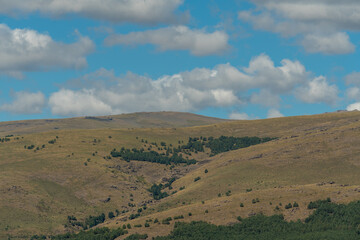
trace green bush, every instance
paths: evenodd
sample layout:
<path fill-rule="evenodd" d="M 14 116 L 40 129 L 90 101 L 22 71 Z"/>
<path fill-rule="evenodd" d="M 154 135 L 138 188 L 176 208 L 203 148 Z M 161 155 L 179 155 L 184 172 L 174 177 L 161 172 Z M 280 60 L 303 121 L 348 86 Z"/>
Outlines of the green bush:
<path fill-rule="evenodd" d="M 287 203 L 289 204 L 285 205 L 285 209 L 289 209 L 293 207 L 291 203 Z"/>
<path fill-rule="evenodd" d="M 141 234 L 135 233 L 137 234 L 133 234 L 125 238 L 124 240 L 138 240 L 147 239 L 148 237 L 148 235 L 146 234 Z"/>

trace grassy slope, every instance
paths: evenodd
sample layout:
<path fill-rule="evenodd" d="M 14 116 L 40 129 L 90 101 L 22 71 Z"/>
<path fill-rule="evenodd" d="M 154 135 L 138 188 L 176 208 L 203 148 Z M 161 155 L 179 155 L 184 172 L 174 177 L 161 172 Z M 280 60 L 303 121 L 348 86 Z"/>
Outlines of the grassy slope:
<path fill-rule="evenodd" d="M 83 117 L 63 119 L 32 120 L 22 121 L 0 122 L 0 136 L 4 136 L 10 134 L 24 134 L 44 132 L 56 130 L 77 129 L 95 129 L 114 128 L 118 129 L 123 128 L 160 128 L 183 127 L 198 126 L 218 123 L 226 121 L 222 119 L 207 117 L 190 113 L 168 112 L 160 112 L 156 113 L 150 112 L 144 112 L 140 113 L 124 114 L 111 116 L 93 117 Z"/>
<path fill-rule="evenodd" d="M 239 215 L 244 217 L 257 212 L 273 214 L 275 206 L 281 202 L 280 210 L 289 219 L 303 218 L 310 213 L 304 208 L 309 201 L 330 196 L 336 201 L 345 202 L 360 198 L 358 188 L 360 184 L 359 167 L 359 149 L 355 147 L 360 143 L 359 133 L 360 127 L 360 113 L 354 112 L 262 120 L 225 122 L 214 125 L 184 128 L 63 130 L 24 135 L 18 139 L 0 145 L 0 234 L 21 234 L 47 232 L 61 232 L 67 215 L 76 215 L 81 219 L 88 215 L 115 210 L 132 209 L 126 206 L 131 200 L 138 205 L 151 199 L 146 189 L 153 183 L 178 173 L 187 174 L 173 184 L 175 191 L 185 185 L 185 189 L 161 201 L 150 203 L 143 217 L 132 221 L 124 222 L 120 220 L 131 213 L 123 214 L 116 219 L 105 224 L 114 227 L 130 222 L 144 224 L 145 219 L 164 218 L 193 212 L 193 217 L 185 216 L 185 220 L 205 220 L 218 224 L 226 224 L 236 221 L 235 217 Z M 217 155 L 211 158 L 199 155 L 200 162 L 197 166 L 185 167 L 179 166 L 172 170 L 163 165 L 134 162 L 127 163 L 114 159 L 108 160 L 102 159 L 115 147 L 142 147 L 141 139 L 158 142 L 164 141 L 175 146 L 180 139 L 186 141 L 188 136 L 210 136 L 230 135 L 237 136 L 278 136 L 279 140 L 239 150 Z M 154 235 L 168 233 L 172 226 L 153 225 L 149 228 L 131 229 L 132 232 L 148 232 Z M 38 145 L 47 144 L 45 148 L 36 152 L 24 149 L 24 145 Z M 284 205 L 295 200 L 301 205 L 299 209 L 284 210 Z M 337 183 L 318 186 L 317 183 L 334 181 Z M 54 145 L 46 143 L 57 136 L 59 137 Z M 260 202 L 252 205 L 251 200 L 259 197 Z M 201 176 L 201 180 L 197 182 L 192 181 L 196 176 Z M 224 196 L 227 190 L 231 190 L 231 196 Z M 246 188 L 253 188 L 252 192 L 246 193 Z M 109 197 L 112 199 L 107 203 L 102 202 Z M 238 207 L 241 202 L 246 206 L 243 208 Z M 203 173 L 205 169 L 209 170 L 208 174 Z"/>

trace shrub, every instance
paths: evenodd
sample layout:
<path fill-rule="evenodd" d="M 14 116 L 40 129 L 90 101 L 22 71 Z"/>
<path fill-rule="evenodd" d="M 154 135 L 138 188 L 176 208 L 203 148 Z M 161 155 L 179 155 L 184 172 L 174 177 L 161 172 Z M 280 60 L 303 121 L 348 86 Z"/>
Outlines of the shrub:
<path fill-rule="evenodd" d="M 108 213 L 108 218 L 111 219 L 115 217 L 114 213 L 112 211 Z"/>
<path fill-rule="evenodd" d="M 148 235 L 146 234 L 141 234 L 135 233 L 137 234 L 133 234 L 125 238 L 124 240 L 138 240 L 147 239 L 148 237 Z"/>
<path fill-rule="evenodd" d="M 194 181 L 195 182 L 199 181 L 201 178 L 200 176 L 199 176 L 195 178 Z"/>
<path fill-rule="evenodd" d="M 287 203 L 289 204 L 285 205 L 285 209 L 289 209 L 292 208 L 292 204 L 291 203 Z"/>

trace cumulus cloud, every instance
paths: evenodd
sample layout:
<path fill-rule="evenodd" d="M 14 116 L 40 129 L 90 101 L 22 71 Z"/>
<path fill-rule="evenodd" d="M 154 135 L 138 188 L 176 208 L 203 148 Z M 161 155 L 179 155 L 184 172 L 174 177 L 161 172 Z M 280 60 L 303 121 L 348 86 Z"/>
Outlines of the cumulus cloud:
<path fill-rule="evenodd" d="M 52 113 L 56 115 L 64 115 L 68 116 L 77 115 L 105 115 L 111 113 L 111 107 L 104 103 L 95 96 L 94 95 L 94 91 L 85 89 L 77 92 L 70 90 L 63 89 L 53 94 L 52 94 L 49 100 L 49 104 L 51 107 Z"/>
<path fill-rule="evenodd" d="M 0 110 L 17 114 L 32 114 L 41 113 L 45 105 L 46 100 L 44 94 L 40 92 L 38 92 L 34 93 L 21 91 L 22 92 L 17 92 L 14 94 L 14 98 L 13 102 L 6 104 L 4 104 L 0 106 Z"/>
<path fill-rule="evenodd" d="M 288 92 L 292 89 L 298 84 L 304 81 L 308 74 L 306 71 L 304 66 L 298 61 L 292 61 L 287 59 L 281 60 L 281 66 L 277 67 L 274 66 L 274 62 L 271 60 L 269 56 L 263 54 L 256 57 L 251 60 L 248 67 L 243 69 L 246 73 L 252 76 L 251 81 L 247 84 L 253 88 L 259 86 L 266 87 L 267 90 L 276 93 L 283 93 Z"/>
<path fill-rule="evenodd" d="M 338 54 L 345 54 L 352 53 L 355 49 L 354 45 L 350 42 L 348 35 L 344 31 L 360 31 L 360 26 L 358 23 L 360 19 L 360 15 L 356 13 L 360 12 L 360 2 L 355 0 L 339 1 L 317 0 L 310 1 L 306 0 L 288 1 L 290 0 L 251 0 L 258 7 L 254 10 L 242 11 L 238 14 L 239 19 L 251 23 L 257 29 L 280 33 L 282 36 L 289 37 L 299 36 L 302 40 L 300 42 L 308 52 L 313 53 Z"/>
<path fill-rule="evenodd" d="M 245 113 L 233 112 L 229 115 L 230 120 L 231 119 L 236 120 L 249 120 L 251 119 L 249 115 Z"/>
<path fill-rule="evenodd" d="M 351 53 L 355 51 L 355 46 L 349 41 L 349 37 L 346 33 L 340 32 L 335 34 L 327 35 L 309 34 L 304 37 L 302 44 L 307 52 L 314 53 L 338 54 Z"/>
<path fill-rule="evenodd" d="M 347 106 L 346 110 L 349 111 L 354 111 L 355 110 L 360 111 L 360 102 L 356 102 L 356 103 L 351 104 L 348 106 Z"/>
<path fill-rule="evenodd" d="M 161 51 L 172 50 L 189 50 L 193 55 L 200 56 L 217 54 L 221 54 L 229 48 L 228 41 L 229 37 L 224 31 L 215 31 L 211 33 L 206 32 L 204 29 L 196 29 L 194 30 L 182 25 L 180 26 L 174 26 L 153 30 L 149 30 L 141 32 L 133 32 L 126 34 L 114 34 L 105 39 L 105 43 L 110 46 L 119 44 L 124 45 L 130 45 L 153 44 Z"/>
<path fill-rule="evenodd" d="M 156 79 L 131 73 L 121 76 L 116 76 L 113 71 L 102 69 L 66 83 L 60 91 L 54 93 L 50 96 L 49 105 L 54 114 L 64 116 L 97 115 L 113 114 L 144 111 L 195 111 L 210 107 L 223 107 L 242 106 L 249 103 L 256 103 L 273 108 L 279 108 L 280 94 L 293 94 L 296 90 L 301 89 L 303 94 L 309 94 L 303 98 L 307 103 L 310 95 L 313 102 L 320 101 L 333 102 L 325 98 L 330 95 L 334 97 L 331 91 L 322 92 L 324 86 L 333 88 L 319 80 L 315 81 L 315 86 L 304 66 L 297 61 L 283 60 L 279 66 L 275 66 L 274 62 L 267 56 L 263 54 L 252 59 L 247 67 L 241 69 L 227 64 L 217 65 L 213 68 L 199 68 L 171 75 L 166 75 Z M 256 92 L 259 94 L 249 97 L 249 92 Z M 241 116 L 234 113 L 231 117 L 237 117 Z M 321 90 L 314 90 L 318 84 Z"/>
<path fill-rule="evenodd" d="M 338 99 L 338 89 L 336 85 L 329 85 L 326 78 L 322 76 L 313 79 L 312 81 L 308 82 L 306 86 L 300 87 L 297 91 L 297 97 L 303 101 L 303 102 L 310 103 L 319 103 L 321 102 L 329 104 L 335 104 Z"/>
<path fill-rule="evenodd" d="M 74 68 L 78 69 L 87 66 L 87 62 L 85 56 L 94 50 L 94 44 L 89 38 L 80 36 L 77 42 L 70 44 L 63 43 L 54 41 L 49 35 L 39 33 L 36 31 L 28 29 L 10 29 L 6 24 L 0 24 L 0 71 L 1 73 L 21 78 L 21 73 L 25 71 L 43 71 L 58 68 Z"/>
<path fill-rule="evenodd" d="M 0 0 L 0 13 L 5 14 L 20 14 L 25 13 L 40 12 L 45 15 L 58 16 L 69 14 L 78 14 L 89 18 L 114 22 L 129 22 L 143 24 L 168 23 L 182 21 L 189 17 L 184 14 L 177 15 L 173 12 L 183 3 L 183 0 L 104 0 L 100 1 L 88 0 L 53 0 L 49 1 L 37 0 L 27 0 L 25 5 L 22 0 L 14 0 L 10 1 L 4 0 Z"/>
<path fill-rule="evenodd" d="M 284 117 L 284 116 L 279 110 L 275 109 L 269 109 L 267 116 L 267 118 L 275 118 Z"/>

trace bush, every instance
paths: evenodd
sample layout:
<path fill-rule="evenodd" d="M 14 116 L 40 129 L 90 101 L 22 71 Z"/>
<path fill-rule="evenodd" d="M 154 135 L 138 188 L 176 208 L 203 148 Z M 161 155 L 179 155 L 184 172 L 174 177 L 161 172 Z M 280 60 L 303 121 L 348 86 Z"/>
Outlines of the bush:
<path fill-rule="evenodd" d="M 170 217 L 167 218 L 162 220 L 162 224 L 164 224 L 169 225 L 170 223 L 171 220 L 172 222 L 172 218 Z"/>
<path fill-rule="evenodd" d="M 108 218 L 111 219 L 115 217 L 115 216 L 113 212 L 109 212 L 108 214 Z"/>
<path fill-rule="evenodd" d="M 293 207 L 291 203 L 287 203 L 289 204 L 285 205 L 285 209 L 289 209 Z"/>
<path fill-rule="evenodd" d="M 148 235 L 146 234 L 141 234 L 135 233 L 137 234 L 133 234 L 125 238 L 124 240 L 138 240 L 147 239 L 148 237 Z"/>
<path fill-rule="evenodd" d="M 202 178 L 198 176 L 198 178 L 197 176 L 194 180 L 194 182 L 200 181 L 199 180 Z"/>

